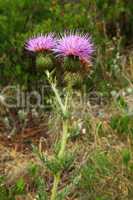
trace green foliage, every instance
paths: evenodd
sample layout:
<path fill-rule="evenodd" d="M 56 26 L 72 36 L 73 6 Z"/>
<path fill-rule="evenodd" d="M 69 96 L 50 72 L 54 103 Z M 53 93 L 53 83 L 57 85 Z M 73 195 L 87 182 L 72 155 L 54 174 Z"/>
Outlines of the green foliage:
<path fill-rule="evenodd" d="M 40 170 L 39 166 L 35 163 L 30 163 L 29 165 L 28 172 L 29 170 L 29 174 L 32 179 L 36 189 L 36 199 L 39 200 L 47 200 L 48 198 L 48 196 L 46 190 L 46 186 L 44 178 L 40 176 Z"/>
<path fill-rule="evenodd" d="M 74 30 L 78 29 L 84 32 L 89 32 L 92 36 L 95 42 L 96 46 L 99 46 L 100 53 L 105 54 L 102 59 L 106 59 L 106 63 L 103 64 L 108 66 L 109 59 L 107 51 L 108 49 L 108 44 L 112 43 L 110 37 L 117 36 L 117 32 L 116 21 L 120 30 L 122 38 L 128 43 L 127 37 L 128 35 L 129 40 L 133 32 L 132 27 L 133 18 L 132 14 L 133 10 L 133 6 L 132 3 L 122 0 L 115 3 L 108 1 L 108 2 L 104 0 L 100 1 L 90 1 L 88 0 L 84 1 L 82 0 L 75 3 L 72 1 L 66 1 L 66 3 L 62 3 L 61 1 L 53 0 L 45 0 L 47 1 L 39 0 L 34 1 L 30 0 L 23 0 L 19 1 L 15 0 L 11 1 L 7 0 L 0 0 L 0 10 L 1 14 L 0 19 L 0 51 L 1 55 L 0 60 L 0 75 L 1 83 L 5 84 L 9 83 L 9 78 L 11 82 L 16 83 L 26 84 L 26 80 L 31 76 L 30 69 L 32 66 L 32 59 L 24 50 L 24 44 L 29 37 L 35 34 L 40 33 L 55 32 L 59 33 L 65 30 Z M 107 70 L 106 66 L 102 66 L 102 61 L 97 60 L 96 67 L 94 71 L 96 70 L 95 79 L 97 80 L 99 86 L 99 77 L 102 81 L 103 73 L 103 69 Z M 115 58 L 115 54 L 113 53 L 112 57 L 110 57 L 110 62 L 113 63 Z M 115 63 L 110 65 L 112 66 L 116 65 Z M 114 48 L 114 53 L 117 50 Z"/>
<path fill-rule="evenodd" d="M 80 136 L 80 129 L 77 125 L 76 127 L 70 127 L 69 133 L 70 131 L 70 137 L 69 135 L 70 139 L 75 139 Z"/>
<path fill-rule="evenodd" d="M 49 158 L 49 157 L 38 152 L 37 148 L 36 151 L 36 152 L 39 157 L 44 164 L 47 168 L 47 169 L 51 171 L 51 173 L 56 174 L 60 171 L 63 170 L 68 170 L 69 168 L 72 164 L 74 160 L 74 155 L 73 155 L 70 153 L 69 152 L 65 153 L 66 154 L 62 157 L 64 158 L 59 158 L 58 156 L 52 157 L 54 158 Z M 36 168 L 34 169 L 33 167 L 33 173 L 34 171 L 35 169 L 36 171 Z M 33 148 L 35 149 L 35 147 Z M 33 151 L 35 152 L 35 150 Z"/>
<path fill-rule="evenodd" d="M 123 97 L 122 96 L 118 96 L 117 100 L 116 101 L 116 102 L 120 109 L 125 110 L 123 111 L 128 111 L 128 106 Z"/>
<path fill-rule="evenodd" d="M 110 124 L 112 128 L 113 129 L 117 131 L 118 133 L 123 134 L 131 134 L 132 136 L 133 132 L 133 126 L 131 125 L 133 125 L 132 121 L 133 123 L 132 119 L 132 115 L 122 114 L 124 115 L 119 115 L 113 116 L 111 117 Z"/>
<path fill-rule="evenodd" d="M 69 194 L 69 190 L 66 186 L 63 190 L 64 191 L 58 192 L 57 196 L 57 200 L 63 200 L 68 197 L 66 196 Z"/>
<path fill-rule="evenodd" d="M 81 179 L 79 182 L 79 187 L 83 189 L 85 196 L 86 197 L 82 199 L 88 198 L 89 199 L 96 199 L 98 198 L 96 193 L 95 192 L 95 188 L 98 185 L 102 184 L 102 180 L 103 180 L 108 176 L 110 176 L 113 172 L 113 167 L 111 161 L 109 160 L 109 156 L 104 153 L 105 152 L 99 151 L 94 151 L 89 158 L 87 162 L 81 169 Z M 104 195 L 104 190 L 103 193 Z M 100 196 L 100 193 L 99 194 Z"/>
<path fill-rule="evenodd" d="M 6 188 L 5 186 L 4 188 L 4 177 L 2 176 L 0 176 L 0 199 L 4 200 L 8 200 L 9 198 L 8 199 L 9 194 Z"/>
<path fill-rule="evenodd" d="M 123 165 L 124 164 L 126 166 L 128 166 L 128 164 L 131 159 L 131 154 L 129 150 L 128 149 L 124 149 L 122 152 Z"/>
<path fill-rule="evenodd" d="M 39 177 L 36 179 L 37 192 L 35 193 L 37 194 L 36 197 L 37 200 L 48 200 L 48 198 L 46 190 L 45 191 L 46 186 L 43 178 Z"/>
<path fill-rule="evenodd" d="M 25 193 L 25 180 L 24 182 L 23 178 L 19 178 L 16 182 L 16 184 L 11 187 L 7 187 L 5 184 L 5 182 L 4 177 L 0 177 L 0 199 L 3 200 L 15 200 L 15 196 L 18 195 L 22 194 L 21 195 Z"/>
<path fill-rule="evenodd" d="M 25 187 L 25 183 L 23 179 L 24 178 L 20 178 L 16 183 L 15 189 L 18 194 L 20 193 L 20 195 L 23 191 L 24 192 Z"/>
<path fill-rule="evenodd" d="M 37 165 L 32 163 L 30 163 L 29 167 L 28 171 L 29 169 L 29 173 L 32 177 L 36 177 L 38 174 L 39 169 Z"/>
<path fill-rule="evenodd" d="M 98 179 L 99 179 L 99 176 L 104 176 L 108 175 L 108 173 L 110 174 L 111 167 L 110 163 L 108 159 L 108 157 L 105 153 L 99 152 L 94 152 L 91 156 L 91 157 L 85 166 L 84 168 L 83 166 L 82 173 L 83 179 L 82 179 L 86 186 L 89 185 L 93 185 L 92 183 Z"/>

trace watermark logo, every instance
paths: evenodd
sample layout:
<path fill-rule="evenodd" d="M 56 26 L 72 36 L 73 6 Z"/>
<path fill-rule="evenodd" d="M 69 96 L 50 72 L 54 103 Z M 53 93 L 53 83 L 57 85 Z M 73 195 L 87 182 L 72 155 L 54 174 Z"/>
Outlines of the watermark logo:
<path fill-rule="evenodd" d="M 51 100 L 51 96 L 52 92 L 50 87 L 49 85 L 41 86 L 40 87 L 38 91 L 37 90 L 29 91 L 23 89 L 18 85 L 16 86 L 9 86 L 4 88 L 0 93 L 0 103 L 2 103 L 5 107 L 10 108 L 19 108 L 29 110 L 33 108 L 42 108 L 44 109 L 51 108 L 51 104 L 50 103 L 46 103 L 46 96 L 47 98 L 47 99 Z M 84 95 L 82 93 L 75 91 L 74 91 L 72 95 L 72 97 L 70 97 L 71 103 L 72 108 L 81 106 L 83 107 L 91 103 L 91 102 L 101 104 L 99 103 L 103 101 L 101 94 L 98 92 L 94 92 L 87 91 L 89 92 Z M 66 93 L 63 89 L 61 92 L 60 90 L 60 94 L 65 100 Z"/>
<path fill-rule="evenodd" d="M 3 89 L 0 94 L 0 101 L 5 107 L 12 108 L 17 108 L 17 107 L 30 109 L 31 108 L 40 107 L 44 108 L 45 107 L 44 103 L 45 91 L 51 88 L 48 88 L 48 86 L 42 86 L 39 91 L 34 90 L 29 92 L 27 91 L 22 90 L 20 86 L 19 85 L 15 86 L 9 86 Z"/>

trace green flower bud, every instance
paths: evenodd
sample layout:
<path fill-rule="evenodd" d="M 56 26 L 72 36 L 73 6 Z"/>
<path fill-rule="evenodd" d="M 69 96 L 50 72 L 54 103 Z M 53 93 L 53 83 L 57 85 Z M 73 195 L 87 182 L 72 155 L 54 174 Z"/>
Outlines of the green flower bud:
<path fill-rule="evenodd" d="M 75 72 L 80 70 L 80 60 L 77 58 L 69 57 L 65 57 L 64 60 L 64 67 L 66 71 L 68 71 Z"/>
<path fill-rule="evenodd" d="M 81 86 L 83 83 L 83 79 L 80 73 L 73 73 L 67 72 L 69 73 L 65 73 L 65 77 L 64 78 L 67 84 L 72 86 L 75 87 L 81 87 Z"/>
<path fill-rule="evenodd" d="M 37 69 L 41 71 L 48 69 L 49 70 L 50 68 L 51 70 L 53 66 L 53 62 L 51 56 L 49 55 L 43 56 L 45 55 L 38 55 L 36 61 Z"/>

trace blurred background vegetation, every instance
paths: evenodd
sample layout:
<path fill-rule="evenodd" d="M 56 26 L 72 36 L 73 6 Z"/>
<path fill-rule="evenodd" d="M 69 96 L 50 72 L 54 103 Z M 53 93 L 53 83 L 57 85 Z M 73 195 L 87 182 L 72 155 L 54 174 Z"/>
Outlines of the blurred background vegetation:
<path fill-rule="evenodd" d="M 71 110 L 73 115 L 70 128 L 70 141 L 69 148 L 76 158 L 71 170 L 64 171 L 62 178 L 63 188 L 65 183 L 68 184 L 68 177 L 70 177 L 70 199 L 93 200 L 133 200 L 133 106 L 133 39 L 133 0 L 0 0 L 0 90 L 6 86 L 11 84 L 15 85 L 19 84 L 23 86 L 27 89 L 29 80 L 35 82 L 40 79 L 40 74 L 34 74 L 34 55 L 27 54 L 24 47 L 26 41 L 31 37 L 38 34 L 43 33 L 55 32 L 57 35 L 68 30 L 76 30 L 81 32 L 90 34 L 94 43 L 96 50 L 92 60 L 93 64 L 91 72 L 88 76 L 86 82 L 87 89 L 92 90 L 89 94 L 89 101 L 85 102 L 85 108 L 79 104 L 78 95 L 73 97 L 74 106 Z M 49 152 L 53 152 L 56 139 L 61 128 L 61 124 L 57 109 L 53 100 L 54 113 L 50 112 L 50 117 L 43 112 L 35 112 L 35 109 L 31 111 L 31 116 L 28 111 L 24 112 L 21 109 L 2 112 L 0 107 L 0 134 L 2 131 L 1 143 L 5 144 L 6 148 L 0 147 L 0 176 L 0 200 L 14 200 L 21 199 L 14 196 L 25 193 L 29 196 L 29 191 L 38 195 L 37 200 L 47 200 L 46 195 L 44 190 L 45 186 L 45 178 L 48 195 L 51 188 L 51 184 L 52 180 L 50 175 L 45 173 L 40 167 L 40 163 L 31 163 L 29 168 L 29 159 L 31 162 L 32 154 L 30 144 L 39 143 L 39 149 L 42 144 L 40 130 L 44 138 L 44 149 Z M 6 166 L 9 170 L 8 182 L 7 185 L 3 185 L 3 179 L 6 174 Z M 27 160 L 24 164 L 24 155 L 27 154 Z M 6 156 L 7 146 L 11 148 Z M 9 161 L 12 161 L 13 169 L 10 166 Z M 10 131 L 10 135 L 13 139 L 7 137 Z M 24 148 L 24 154 L 19 150 Z M 35 141 L 35 134 L 39 139 Z M 11 152 L 11 158 L 7 156 Z M 7 163 L 1 168 L 1 164 Z M 18 140 L 16 136 L 19 131 Z M 2 125 L 4 122 L 4 132 Z M 26 133 L 22 130 L 28 130 Z M 47 128 L 51 129 L 47 132 Z M 13 162 L 16 158 L 17 162 Z M 50 92 L 47 93 L 52 96 Z M 28 200 L 32 198 L 27 197 Z M 27 147 L 30 149 L 28 152 Z"/>
<path fill-rule="evenodd" d="M 31 74 L 30 68 L 32 64 L 32 62 L 27 55 L 24 49 L 25 41 L 30 37 L 39 33 L 43 33 L 52 32 L 61 33 L 65 30 L 76 30 L 87 33 L 91 35 L 96 47 L 93 71 L 91 78 L 88 78 L 88 85 L 95 87 L 105 93 L 112 88 L 112 84 L 118 85 L 120 86 L 127 83 L 120 75 L 123 68 L 123 59 L 121 63 L 121 55 L 126 53 L 131 47 L 133 31 L 133 5 L 132 0 L 109 0 L 111 1 L 103 0 L 11 0 L 0 0 L 0 73 L 1 84 L 5 85 L 13 83 L 26 84 Z M 112 82 L 112 79 L 119 81 Z M 126 69 L 126 72 L 130 71 L 130 69 Z"/>

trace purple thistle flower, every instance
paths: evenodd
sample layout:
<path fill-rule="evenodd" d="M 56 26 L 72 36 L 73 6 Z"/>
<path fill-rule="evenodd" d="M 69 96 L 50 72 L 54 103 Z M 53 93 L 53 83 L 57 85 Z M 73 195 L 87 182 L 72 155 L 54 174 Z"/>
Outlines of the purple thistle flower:
<path fill-rule="evenodd" d="M 56 45 L 56 40 L 53 34 L 51 32 L 50 34 L 44 35 L 41 34 L 40 36 L 34 37 L 28 40 L 25 45 L 25 49 L 29 50 L 27 51 L 37 52 L 52 51 L 52 50 Z"/>
<path fill-rule="evenodd" d="M 91 58 L 92 54 L 94 51 L 94 47 L 91 41 L 91 39 L 87 34 L 85 35 L 77 33 L 68 33 L 70 34 L 65 34 L 62 38 L 57 41 L 57 44 L 55 48 L 54 47 L 54 52 L 58 55 L 56 56 L 66 57 L 70 56 L 79 57 L 80 60 L 87 60 Z"/>

